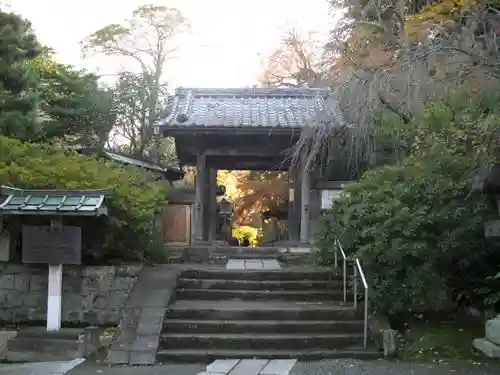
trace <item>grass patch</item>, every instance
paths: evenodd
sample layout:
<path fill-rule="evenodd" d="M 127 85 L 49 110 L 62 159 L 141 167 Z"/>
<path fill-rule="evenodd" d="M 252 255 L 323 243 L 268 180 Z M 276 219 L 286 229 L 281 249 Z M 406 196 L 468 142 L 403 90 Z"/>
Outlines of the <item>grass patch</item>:
<path fill-rule="evenodd" d="M 466 317 L 451 315 L 443 316 L 414 314 L 405 316 L 395 317 L 391 317 L 391 326 L 401 334 L 399 342 L 398 353 L 398 357 L 403 360 L 432 362 L 455 361 L 474 361 L 483 362 L 487 360 L 484 356 L 473 349 L 472 342 L 474 338 L 484 337 L 484 321 L 478 318 Z"/>

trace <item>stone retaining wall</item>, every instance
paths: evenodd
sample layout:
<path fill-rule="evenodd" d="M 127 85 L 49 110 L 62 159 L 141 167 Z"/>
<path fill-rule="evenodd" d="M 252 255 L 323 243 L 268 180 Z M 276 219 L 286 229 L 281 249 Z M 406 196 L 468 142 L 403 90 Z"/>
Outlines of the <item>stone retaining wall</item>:
<path fill-rule="evenodd" d="M 93 325 L 118 324 L 120 317 L 120 313 L 129 295 L 137 280 L 142 266 L 64 266 L 62 308 L 62 318 L 64 322 L 85 323 Z M 0 267 L 0 321 L 7 322 L 46 321 L 47 286 L 48 282 L 48 267 L 3 263 Z"/>

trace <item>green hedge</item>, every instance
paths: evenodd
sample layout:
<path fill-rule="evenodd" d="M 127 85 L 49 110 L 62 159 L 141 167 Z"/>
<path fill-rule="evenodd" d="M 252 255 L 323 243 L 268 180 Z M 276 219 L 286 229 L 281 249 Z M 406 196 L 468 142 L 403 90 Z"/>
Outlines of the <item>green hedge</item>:
<path fill-rule="evenodd" d="M 485 198 L 471 193 L 473 172 L 478 167 L 473 157 L 443 153 L 423 158 L 408 158 L 403 163 L 382 167 L 366 173 L 359 182 L 349 186 L 341 199 L 335 202 L 331 211 L 324 218 L 324 226 L 318 237 L 320 250 L 317 254 L 321 263 L 332 262 L 334 237 L 338 236 L 346 251 L 359 256 L 366 268 L 371 286 L 374 305 L 377 309 L 391 313 L 411 311 L 433 311 L 445 309 L 461 302 L 472 303 L 479 297 L 477 291 L 484 286 L 486 277 L 496 273 L 500 264 L 500 248 L 497 241 L 486 240 L 484 236 L 484 221 L 498 218 L 496 210 L 488 205 Z"/>
<path fill-rule="evenodd" d="M 166 184 L 155 181 L 151 174 L 133 166 L 124 166 L 110 161 L 100 160 L 46 144 L 31 144 L 0 136 L 0 184 L 23 188 L 63 188 L 74 189 L 97 188 L 113 188 L 112 196 L 108 199 L 109 217 L 101 219 L 83 218 L 77 219 L 83 226 L 84 259 L 88 262 L 99 263 L 114 261 L 135 261 L 151 257 L 158 250 L 154 222 L 155 216 L 165 204 L 167 195 Z"/>

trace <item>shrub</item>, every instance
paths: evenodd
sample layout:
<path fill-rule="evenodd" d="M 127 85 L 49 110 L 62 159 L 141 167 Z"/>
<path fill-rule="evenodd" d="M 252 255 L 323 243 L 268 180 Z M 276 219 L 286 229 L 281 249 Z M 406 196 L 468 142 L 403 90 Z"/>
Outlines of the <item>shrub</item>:
<path fill-rule="evenodd" d="M 99 160 L 46 144 L 31 144 L 0 136 L 0 184 L 23 188 L 66 188 L 70 189 L 113 188 L 112 194 L 107 200 L 109 215 L 106 219 L 82 218 L 76 220 L 83 224 L 83 233 L 84 259 L 88 262 L 126 261 L 141 260 L 150 256 L 155 249 L 155 217 L 166 201 L 166 185 L 156 182 L 151 174 L 133 166 L 123 166 L 110 161 Z"/>
<path fill-rule="evenodd" d="M 260 239 L 261 235 L 259 229 L 253 227 L 247 226 L 237 226 L 233 228 L 232 233 L 233 237 L 237 238 L 241 245 L 242 243 L 243 245 L 244 238 L 248 239 L 250 246 L 256 246 L 258 243 Z"/>
<path fill-rule="evenodd" d="M 371 285 L 374 304 L 378 309 L 391 313 L 411 311 L 443 310 L 451 300 L 475 299 L 475 290 L 483 283 L 486 276 L 494 274 L 499 264 L 500 251 L 498 241 L 484 239 L 484 222 L 496 218 L 497 214 L 484 197 L 477 197 L 471 194 L 471 176 L 477 165 L 473 158 L 444 152 L 420 159 L 413 157 L 395 165 L 382 167 L 366 173 L 359 182 L 349 186 L 341 199 L 335 202 L 332 209 L 324 218 L 324 226 L 318 237 L 319 247 L 319 261 L 331 262 L 334 236 L 338 236 L 346 251 L 359 256 L 366 268 Z"/>

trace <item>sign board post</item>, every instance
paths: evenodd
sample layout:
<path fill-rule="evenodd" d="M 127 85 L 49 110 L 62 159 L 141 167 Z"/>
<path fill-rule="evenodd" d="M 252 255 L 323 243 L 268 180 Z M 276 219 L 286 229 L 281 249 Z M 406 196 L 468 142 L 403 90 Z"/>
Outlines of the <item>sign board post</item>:
<path fill-rule="evenodd" d="M 82 227 L 64 226 L 62 218 L 66 216 L 73 217 L 100 217 L 108 215 L 108 210 L 105 204 L 105 197 L 111 193 L 113 189 L 22 189 L 1 185 L 0 190 L 0 195 L 8 197 L 0 203 L 0 217 L 21 216 L 50 217 L 50 226 L 46 225 L 42 226 L 22 225 L 22 263 L 43 264 L 48 265 L 47 327 L 47 331 L 61 331 L 62 315 L 62 299 L 63 265 L 67 264 L 76 265 L 82 265 Z M 4 241 L 0 241 L 1 248 Z"/>
<path fill-rule="evenodd" d="M 63 272 L 63 264 L 81 264 L 81 227 L 67 227 L 62 225 L 62 219 L 51 220 L 50 227 L 30 226 L 23 226 L 23 262 L 28 263 L 41 263 L 48 264 L 48 288 L 47 311 L 47 331 L 59 331 L 61 328 L 62 316 L 62 294 Z"/>
<path fill-rule="evenodd" d="M 61 329 L 62 315 L 62 292 L 63 272 L 63 268 L 62 264 L 49 264 L 48 271 L 48 289 L 47 312 L 47 325 L 46 327 L 47 331 L 58 331 Z M 52 230 L 62 229 L 62 222 L 59 220 L 51 220 L 50 226 Z"/>

